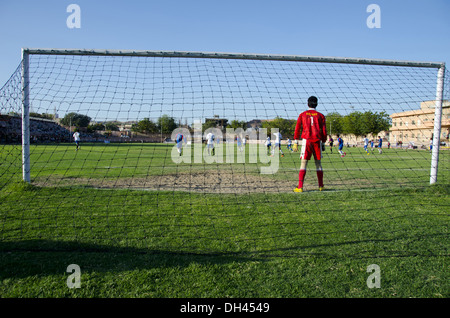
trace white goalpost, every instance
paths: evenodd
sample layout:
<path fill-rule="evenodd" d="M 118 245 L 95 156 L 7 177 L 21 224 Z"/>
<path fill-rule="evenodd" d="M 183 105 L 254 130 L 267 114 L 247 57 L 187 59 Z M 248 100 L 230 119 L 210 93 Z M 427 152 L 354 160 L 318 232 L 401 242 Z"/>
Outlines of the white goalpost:
<path fill-rule="evenodd" d="M 26 49 L 22 49 L 22 159 L 23 181 L 30 183 L 30 138 L 29 101 L 30 88 L 29 87 L 29 54 Z"/>
<path fill-rule="evenodd" d="M 441 130 L 442 114 L 443 96 L 444 88 L 444 84 L 445 64 L 442 64 L 438 70 L 437 82 L 436 91 L 436 101 L 434 121 L 434 125 L 433 142 L 432 140 L 433 147 L 431 165 L 430 180 L 430 184 L 433 184 L 437 182 L 438 170 L 439 157 L 440 141 Z"/>

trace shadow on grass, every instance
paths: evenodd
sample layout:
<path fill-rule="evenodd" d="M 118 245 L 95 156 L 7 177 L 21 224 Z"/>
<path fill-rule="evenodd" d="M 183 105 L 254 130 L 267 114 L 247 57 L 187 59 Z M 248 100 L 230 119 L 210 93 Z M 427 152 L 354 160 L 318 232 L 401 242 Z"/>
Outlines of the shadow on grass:
<path fill-rule="evenodd" d="M 323 260 L 352 259 L 367 259 L 426 257 L 441 257 L 446 255 L 438 251 L 424 250 L 420 247 L 401 250 L 392 250 L 391 244 L 401 241 L 406 244 L 416 241 L 418 237 L 411 235 L 400 234 L 393 237 L 384 239 L 376 238 L 327 243 L 321 243 L 303 246 L 268 249 L 258 251 L 226 252 L 185 252 L 181 251 L 157 250 L 127 246 L 121 247 L 91 243 L 65 242 L 50 240 L 35 240 L 15 242 L 0 242 L 0 279 L 28 277 L 33 275 L 42 276 L 63 274 L 69 264 L 77 264 L 86 272 L 119 272 L 168 268 L 184 268 L 194 265 L 205 266 L 224 265 L 234 263 L 267 262 L 280 257 L 284 259 L 293 258 L 319 258 Z M 421 240 L 438 242 L 447 237 L 444 233 L 420 235 Z M 337 251 L 343 248 L 345 251 Z"/>
<path fill-rule="evenodd" d="M 0 279 L 13 278 L 22 278 L 34 275 L 40 276 L 64 274 L 68 265 L 75 264 L 80 266 L 84 272 L 116 272 L 140 270 L 148 270 L 154 268 L 183 268 L 195 263 L 199 265 L 221 265 L 229 263 L 256 261 L 264 261 L 264 258 L 259 259 L 254 256 L 237 253 L 199 253 L 177 252 L 158 250 L 151 250 L 147 248 L 125 247 L 115 247 L 97 244 L 70 242 L 61 242 L 49 240 L 34 240 L 32 241 L 8 242 L 0 242 Z"/>

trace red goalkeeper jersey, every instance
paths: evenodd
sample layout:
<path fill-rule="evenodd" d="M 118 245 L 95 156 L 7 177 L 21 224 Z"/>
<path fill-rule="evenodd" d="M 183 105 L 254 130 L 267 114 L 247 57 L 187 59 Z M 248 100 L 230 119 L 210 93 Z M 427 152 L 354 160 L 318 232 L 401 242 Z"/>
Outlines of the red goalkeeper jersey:
<path fill-rule="evenodd" d="M 295 129 L 294 136 L 294 140 L 300 139 L 300 133 L 302 130 L 301 139 L 306 139 L 310 141 L 317 141 L 321 140 L 324 144 L 327 138 L 326 123 L 325 116 L 313 109 L 308 109 L 310 110 L 305 111 L 299 115 Z"/>

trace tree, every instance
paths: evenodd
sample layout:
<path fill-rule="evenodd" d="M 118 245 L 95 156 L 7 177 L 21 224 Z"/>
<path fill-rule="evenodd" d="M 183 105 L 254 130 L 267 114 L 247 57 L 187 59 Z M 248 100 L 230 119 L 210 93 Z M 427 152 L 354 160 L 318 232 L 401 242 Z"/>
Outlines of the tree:
<path fill-rule="evenodd" d="M 171 133 L 176 129 L 178 125 L 176 123 L 174 118 L 167 115 L 163 115 L 158 119 L 157 123 L 158 129 L 161 133 L 165 133 L 166 134 Z"/>
<path fill-rule="evenodd" d="M 44 113 L 41 114 L 33 112 L 30 112 L 29 115 L 31 117 L 37 118 L 41 118 L 46 119 L 53 120 L 53 116 L 54 117 L 52 114 Z"/>
<path fill-rule="evenodd" d="M 383 112 L 379 113 L 377 112 L 367 111 L 363 113 L 358 111 L 356 111 L 347 115 L 342 118 L 342 134 L 352 134 L 358 137 L 369 134 L 376 135 L 380 132 L 389 130 L 391 123 L 390 117 L 387 113 Z"/>
<path fill-rule="evenodd" d="M 92 133 L 96 131 L 103 131 L 105 130 L 105 126 L 101 123 L 94 123 L 96 124 L 92 124 L 88 125 L 87 130 L 87 132 Z"/>
<path fill-rule="evenodd" d="M 370 111 L 367 111 L 362 114 L 361 118 L 362 128 L 362 135 L 373 134 L 373 133 L 376 129 L 376 124 L 377 126 L 376 119 L 376 114 Z"/>
<path fill-rule="evenodd" d="M 266 128 L 268 134 L 272 134 L 272 129 L 274 128 L 278 128 L 280 133 L 284 136 L 290 136 L 294 134 L 294 132 L 296 124 L 296 120 L 291 120 L 282 118 L 277 116 L 274 120 L 268 121 L 264 121 L 262 124 L 262 128 Z"/>
<path fill-rule="evenodd" d="M 113 122 L 109 122 L 105 124 L 105 128 L 106 130 L 115 131 L 119 131 L 119 128 L 117 124 Z"/>
<path fill-rule="evenodd" d="M 132 126 L 132 131 L 144 133 L 154 133 L 159 132 L 159 130 L 156 124 L 148 118 L 144 118 L 144 119 L 140 121 Z"/>
<path fill-rule="evenodd" d="M 75 126 L 79 128 L 80 127 L 87 127 L 92 119 L 88 116 L 72 112 L 67 114 L 61 120 L 61 124 L 65 126 Z"/>
<path fill-rule="evenodd" d="M 212 120 L 207 120 L 209 121 L 204 121 L 206 122 L 202 124 L 202 132 L 204 132 L 209 128 L 215 128 L 217 125 L 216 121 Z"/>
<path fill-rule="evenodd" d="M 391 122 L 390 117 L 387 113 L 383 112 L 380 113 L 368 111 L 362 114 L 362 126 L 363 134 L 369 134 L 376 135 L 380 132 L 389 130 Z"/>
<path fill-rule="evenodd" d="M 331 135 L 332 134 L 336 135 L 338 134 L 342 134 L 343 132 L 343 116 L 337 112 L 333 112 L 326 115 L 326 123 L 327 133 Z"/>
<path fill-rule="evenodd" d="M 364 127 L 362 119 L 363 115 L 363 113 L 358 111 L 355 111 L 345 116 L 342 121 L 342 133 L 345 134 L 352 134 L 358 137 L 364 135 Z"/>
<path fill-rule="evenodd" d="M 230 127 L 234 129 L 241 128 L 245 130 L 246 128 L 246 123 L 245 121 L 233 120 L 232 120 L 230 124 Z"/>
<path fill-rule="evenodd" d="M 384 111 L 380 113 L 376 113 L 376 128 L 373 133 L 376 134 L 377 134 L 382 131 L 388 131 L 390 128 L 392 123 L 391 121 L 391 117 Z"/>

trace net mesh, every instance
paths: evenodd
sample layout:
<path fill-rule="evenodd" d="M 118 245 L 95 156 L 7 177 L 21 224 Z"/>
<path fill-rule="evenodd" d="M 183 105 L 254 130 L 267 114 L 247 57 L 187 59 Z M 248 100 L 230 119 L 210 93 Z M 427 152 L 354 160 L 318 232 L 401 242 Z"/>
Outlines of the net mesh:
<path fill-rule="evenodd" d="M 401 206 L 380 206 L 381 212 L 368 223 L 360 212 L 364 210 L 363 192 L 423 188 L 429 186 L 431 157 L 430 149 L 433 127 L 437 72 L 434 68 L 282 61 L 169 57 L 55 55 L 30 55 L 30 139 L 31 185 L 21 185 L 21 117 L 22 98 L 20 65 L 0 91 L 1 133 L 0 185 L 4 202 L 0 240 L 31 242 L 38 240 L 129 245 L 155 250 L 196 251 L 287 251 L 304 247 L 301 252 L 311 253 L 313 240 L 326 240 L 336 232 L 373 237 L 381 233 L 367 231 L 374 223 L 397 217 L 384 210 L 397 209 Z M 307 108 L 306 101 L 312 94 L 319 98 L 318 110 L 327 116 L 327 132 L 336 140 L 333 147 L 327 142 L 322 161 L 326 191 L 322 196 L 354 212 L 350 218 L 333 215 L 334 205 L 323 206 L 317 190 L 316 173 L 308 167 L 301 205 L 297 194 L 292 191 L 297 185 L 300 164 L 299 153 L 288 149 L 288 139 L 292 140 L 297 116 Z M 445 86 L 441 141 L 448 143 L 448 100 L 450 84 Z M 444 181 L 449 175 L 448 151 L 443 143 L 439 164 L 439 178 Z M 265 142 L 278 130 L 283 135 L 281 148 L 267 148 Z M 325 226 L 297 216 L 322 212 Z M 215 132 L 214 156 L 208 153 L 205 139 L 209 131 Z M 176 129 L 184 134 L 185 142 L 180 154 L 175 143 Z M 344 147 L 339 154 L 336 141 L 337 133 L 344 139 Z M 75 147 L 73 136 L 75 130 L 80 131 L 80 148 Z M 364 149 L 363 135 L 376 142 Z M 407 214 L 408 203 L 403 201 L 400 216 Z M 383 148 L 378 147 L 378 137 L 383 139 Z M 270 173 L 262 173 L 266 167 L 273 167 Z"/>

